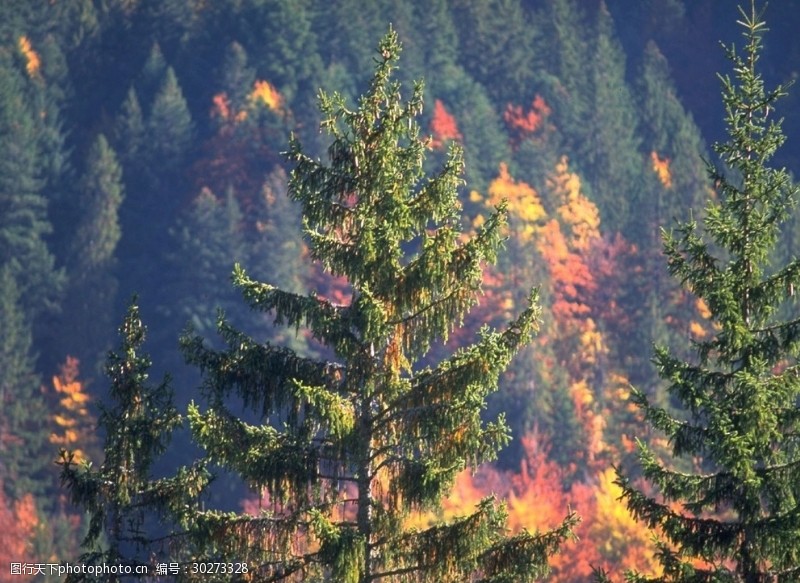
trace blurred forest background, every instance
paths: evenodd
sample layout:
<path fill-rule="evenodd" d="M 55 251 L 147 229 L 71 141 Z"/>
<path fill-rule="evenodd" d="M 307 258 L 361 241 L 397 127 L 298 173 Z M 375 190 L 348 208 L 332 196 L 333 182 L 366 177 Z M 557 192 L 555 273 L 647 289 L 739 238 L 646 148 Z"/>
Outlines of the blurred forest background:
<path fill-rule="evenodd" d="M 657 402 L 665 398 L 650 361 L 654 341 L 678 348 L 709 334 L 708 308 L 684 292 L 667 274 L 658 230 L 701 213 L 705 201 L 716 194 L 704 171 L 712 142 L 722 138 L 724 116 L 716 73 L 727 69 L 719 41 L 739 43 L 733 0 L 346 0 L 3 0 L 0 4 L 0 562 L 76 560 L 85 519 L 67 504 L 54 462 L 60 448 L 77 449 L 85 459 L 97 459 L 102 438 L 94 428 L 109 385 L 102 372 L 105 353 L 117 343 L 116 328 L 133 294 L 138 294 L 157 380 L 168 371 L 180 409 L 197 396 L 198 373 L 181 358 L 177 338 L 189 322 L 213 343 L 218 308 L 246 332 L 313 354 L 320 350 L 310 339 L 254 316 L 229 283 L 233 263 L 240 262 L 254 278 L 303 293 L 313 290 L 333 300 L 345 293 L 342 282 L 326 278 L 306 257 L 297 209 L 286 196 L 287 166 L 281 156 L 293 131 L 313 154 L 325 156 L 315 99 L 319 88 L 357 97 L 373 70 L 374 47 L 391 23 L 404 45 L 399 74 L 409 92 L 413 80 L 425 79 L 424 126 L 432 138 L 427 164 L 438 169 L 452 140 L 464 147 L 467 172 L 462 198 L 464 224 L 477 228 L 494 205 L 507 198 L 511 215 L 506 248 L 497 267 L 485 271 L 483 299 L 459 331 L 436 353 L 470 341 L 483 323 L 502 325 L 518 312 L 532 284 L 542 290 L 545 320 L 535 343 L 516 358 L 487 414 L 506 413 L 515 437 L 496 465 L 460 478 L 444 515 L 460 514 L 493 491 L 508 500 L 512 527 L 549 528 L 559 523 L 570 506 L 582 515 L 578 542 L 555 559 L 552 581 L 585 581 L 593 566 L 652 568 L 655 564 L 648 530 L 633 521 L 619 502 L 611 464 L 631 465 L 635 436 L 655 443 L 626 400 L 631 384 Z M 763 65 L 769 86 L 794 79 L 800 74 L 799 0 L 770 3 Z M 800 168 L 800 90 L 782 102 L 787 142 L 776 164 Z M 209 503 L 239 511 L 258 500 L 242 484 L 222 478 Z M 179 435 L 158 466 L 164 472 L 193 458 L 189 438 Z M 800 215 L 791 221 L 776 259 L 789 259 L 800 244 Z"/>

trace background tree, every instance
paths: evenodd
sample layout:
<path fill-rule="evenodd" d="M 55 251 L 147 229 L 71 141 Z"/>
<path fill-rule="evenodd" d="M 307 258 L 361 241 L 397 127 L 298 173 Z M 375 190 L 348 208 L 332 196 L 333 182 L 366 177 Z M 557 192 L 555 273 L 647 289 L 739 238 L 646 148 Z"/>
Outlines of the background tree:
<path fill-rule="evenodd" d="M 101 133 L 96 139 L 87 155 L 86 168 L 79 184 L 81 194 L 80 203 L 83 212 L 78 218 L 67 264 L 69 279 L 63 303 L 64 308 L 60 317 L 60 332 L 57 347 L 62 354 L 74 353 L 91 375 L 102 371 L 102 356 L 111 346 L 111 331 L 118 283 L 114 271 L 116 264 L 116 249 L 121 236 L 119 212 L 124 196 L 121 168 L 115 153 Z"/>
<path fill-rule="evenodd" d="M 8 266 L 0 266 L 0 321 L 3 327 L 0 337 L 0 405 L 2 413 L 0 417 L 0 473 L 7 496 L 14 501 L 21 500 L 25 493 L 43 494 L 49 483 L 45 475 L 49 460 L 45 455 L 48 432 L 46 409 L 40 390 L 40 378 L 35 369 L 35 358 L 32 349 L 32 332 L 21 305 L 19 289 Z"/>
<path fill-rule="evenodd" d="M 162 312 L 175 318 L 175 328 L 180 329 L 190 321 L 194 328 L 203 333 L 213 330 L 218 309 L 227 309 L 236 304 L 236 299 L 230 288 L 229 275 L 233 264 L 245 260 L 245 247 L 241 228 L 242 212 L 231 188 L 223 200 L 208 189 L 202 189 L 186 213 L 179 218 L 176 227 L 170 232 L 176 241 L 176 252 L 171 262 L 173 266 L 171 276 L 166 279 L 169 292 L 162 299 Z M 174 306 L 179 306 L 177 314 L 171 314 L 169 310 Z"/>
<path fill-rule="evenodd" d="M 590 45 L 593 52 L 589 73 L 591 89 L 587 124 L 577 145 L 585 170 L 587 178 L 592 187 L 595 204 L 599 207 L 603 221 L 610 232 L 625 232 L 630 225 L 635 224 L 635 209 L 641 201 L 636 198 L 639 194 L 643 164 L 639 153 L 640 139 L 637 133 L 638 116 L 630 88 L 626 82 L 626 58 L 615 34 L 613 18 L 602 1 L 596 17 L 594 42 Z"/>
<path fill-rule="evenodd" d="M 44 163 L 37 134 L 35 115 L 29 108 L 25 90 L 25 80 L 6 52 L 0 52 L 0 163 L 0 266 L 8 266 L 19 289 L 21 304 L 27 317 L 32 319 L 55 306 L 63 280 L 63 274 L 55 268 L 55 260 L 44 240 L 53 228 L 47 216 L 48 199 L 43 192 L 42 169 L 40 165 Z"/>
<path fill-rule="evenodd" d="M 746 45 L 741 53 L 731 46 L 727 50 L 736 78 L 722 77 L 729 141 L 714 145 L 726 169 L 708 168 L 720 198 L 709 202 L 702 232 L 694 221 L 682 222 L 677 235 L 665 234 L 664 245 L 670 272 L 707 305 L 715 327 L 712 337 L 694 343 L 695 359 L 683 361 L 666 348 L 658 347 L 654 360 L 674 399 L 686 409 L 680 415 L 650 404 L 640 391 L 633 395 L 649 423 L 668 436 L 675 459 L 701 456 L 701 467 L 689 472 L 676 471 L 674 463 L 660 461 L 646 445 L 639 445 L 645 479 L 657 489 L 654 497 L 636 488 L 623 474 L 618 479 L 632 514 L 660 530 L 666 539 L 659 552 L 664 574 L 657 581 L 793 581 L 800 577 L 800 511 L 800 456 L 798 452 L 800 379 L 797 358 L 800 351 L 800 319 L 785 319 L 778 307 L 794 300 L 794 288 L 800 284 L 800 260 L 776 267 L 767 261 L 799 192 L 786 171 L 766 165 L 784 139 L 780 120 L 773 117 L 774 102 L 786 93 L 783 85 L 768 91 L 757 66 L 766 27 L 752 2 L 750 11 L 740 10 Z M 654 580 L 634 575 L 633 580 Z"/>
<path fill-rule="evenodd" d="M 355 111 L 348 110 L 339 96 L 322 94 L 323 127 L 331 137 L 328 166 L 307 156 L 295 141 L 288 156 L 296 165 L 290 180 L 289 194 L 301 204 L 311 254 L 330 275 L 346 277 L 352 291 L 343 304 L 316 295 L 302 296 L 250 279 L 237 267 L 234 278 L 253 308 L 274 314 L 277 322 L 292 327 L 306 326 L 330 353 L 330 360 L 308 359 L 287 348 L 257 343 L 222 320 L 219 330 L 228 346 L 220 352 L 205 347 L 201 337 L 189 336 L 183 340 L 188 360 L 202 369 L 211 408 L 203 414 L 197 407 L 190 408 L 191 429 L 211 460 L 239 474 L 245 481 L 266 492 L 267 508 L 256 517 L 205 511 L 198 516 L 196 531 L 222 555 L 246 560 L 261 580 L 317 580 L 318 576 L 355 583 L 378 581 L 531 581 L 547 572 L 547 558 L 568 534 L 574 517 L 542 535 L 525 532 L 506 538 L 504 509 L 486 498 L 472 514 L 422 530 L 403 528 L 409 513 L 436 507 L 460 470 L 492 459 L 509 438 L 504 419 L 484 424 L 479 415 L 511 357 L 536 329 L 537 307 L 531 304 L 503 333 L 484 328 L 477 343 L 458 351 L 439 364 L 423 367 L 418 363 L 435 341 L 445 338 L 475 302 L 483 261 L 495 259 L 505 212 L 501 207 L 469 241 L 460 242 L 457 197 L 463 165 L 459 148 L 453 148 L 442 171 L 424 180 L 423 163 L 427 141 L 420 138 L 414 120 L 422 106 L 420 85 L 406 103 L 392 75 L 399 52 L 397 34 L 392 31 L 380 42 L 377 72 Z M 235 416 L 224 403 L 235 395 L 258 419 L 255 425 Z"/>

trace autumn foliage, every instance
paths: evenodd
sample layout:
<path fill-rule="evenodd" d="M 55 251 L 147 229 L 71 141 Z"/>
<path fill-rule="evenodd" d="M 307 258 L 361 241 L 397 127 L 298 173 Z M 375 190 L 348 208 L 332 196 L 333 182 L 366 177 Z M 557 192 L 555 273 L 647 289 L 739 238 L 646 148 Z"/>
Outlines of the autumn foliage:
<path fill-rule="evenodd" d="M 462 139 L 455 117 L 447 110 L 444 104 L 441 100 L 437 99 L 435 101 L 433 115 L 430 124 L 431 138 L 430 147 L 434 149 L 443 149 L 449 141 L 458 141 Z"/>
<path fill-rule="evenodd" d="M 60 368 L 60 373 L 52 377 L 52 385 L 55 404 L 53 408 L 55 412 L 53 418 L 55 428 L 50 437 L 50 442 L 58 448 L 73 451 L 77 463 L 88 459 L 87 450 L 93 449 L 96 445 L 96 439 L 94 433 L 96 422 L 88 407 L 90 399 L 83 383 L 79 380 L 79 362 L 77 358 L 68 356 Z"/>
<path fill-rule="evenodd" d="M 443 501 L 441 517 L 448 519 L 463 515 L 486 496 L 495 495 L 506 500 L 510 527 L 515 533 L 525 529 L 532 531 L 544 531 L 559 523 L 562 516 L 571 510 L 576 511 L 582 519 L 576 530 L 577 539 L 566 544 L 564 552 L 554 558 L 552 563 L 553 571 L 548 580 L 554 583 L 567 583 L 590 580 L 594 567 L 601 567 L 613 572 L 619 572 L 634 567 L 645 573 L 656 574 L 655 548 L 649 531 L 642 525 L 636 522 L 616 500 L 622 492 L 614 482 L 614 473 L 611 469 L 585 474 L 581 480 L 569 484 L 562 468 L 548 457 L 549 446 L 535 433 L 522 438 L 525 453 L 517 472 L 500 472 L 488 465 L 475 473 L 465 471 L 460 474 L 450 495 Z M 412 524 L 426 525 L 434 519 L 432 515 L 417 516 L 412 519 Z"/>
<path fill-rule="evenodd" d="M 33 49 L 29 38 L 25 36 L 21 36 L 18 42 L 18 46 L 20 51 L 24 57 L 26 62 L 26 70 L 31 79 L 40 75 L 41 61 L 37 52 Z"/>
<path fill-rule="evenodd" d="M 672 187 L 672 178 L 670 168 L 670 159 L 666 157 L 661 158 L 656 151 L 652 151 L 651 154 L 652 168 L 663 186 L 668 189 Z"/>
<path fill-rule="evenodd" d="M 35 502 L 32 494 L 27 494 L 18 500 L 9 500 L 5 495 L 3 485 L 0 481 L 0 581 L 6 581 L 10 571 L 10 565 L 12 561 L 17 563 L 34 562 L 32 542 L 39 520 Z"/>
<path fill-rule="evenodd" d="M 276 88 L 266 80 L 257 80 L 249 97 L 252 102 L 257 104 L 261 104 L 273 111 L 281 111 L 284 106 L 284 101 L 282 96 Z"/>
<path fill-rule="evenodd" d="M 513 146 L 518 146 L 521 141 L 541 130 L 544 126 L 547 119 L 551 114 L 552 110 L 547 104 L 542 96 L 537 94 L 531 103 L 530 107 L 526 109 L 519 105 L 508 104 L 503 114 L 503 118 L 511 136 L 511 142 Z"/>

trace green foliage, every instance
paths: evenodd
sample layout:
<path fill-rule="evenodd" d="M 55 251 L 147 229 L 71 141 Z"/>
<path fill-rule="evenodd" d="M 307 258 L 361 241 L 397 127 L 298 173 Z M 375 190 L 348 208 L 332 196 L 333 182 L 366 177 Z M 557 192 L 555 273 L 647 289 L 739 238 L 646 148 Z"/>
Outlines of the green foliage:
<path fill-rule="evenodd" d="M 52 230 L 47 214 L 47 199 L 43 191 L 44 183 L 41 178 L 41 164 L 45 162 L 37 132 L 39 127 L 27 103 L 24 78 L 5 53 L 0 53 L 0 156 L 0 265 L 8 266 L 17 284 L 23 308 L 27 316 L 32 319 L 55 305 L 63 282 L 63 273 L 56 269 L 54 257 L 47 247 L 45 238 Z"/>
<path fill-rule="evenodd" d="M 757 65 L 766 26 L 753 2 L 750 12 L 740 9 L 745 39 L 744 51 L 726 48 L 736 79 L 721 76 L 729 141 L 714 145 L 727 171 L 708 165 L 720 199 L 709 202 L 702 232 L 694 221 L 682 222 L 677 234 L 664 234 L 664 247 L 671 273 L 708 305 L 715 327 L 712 337 L 694 344 L 695 359 L 685 362 L 664 346 L 656 350 L 655 363 L 673 398 L 686 409 L 679 418 L 636 393 L 634 399 L 649 423 L 668 436 L 674 457 L 703 458 L 702 467 L 688 473 L 675 471 L 671 464 L 660 461 L 645 444 L 640 444 L 640 458 L 646 478 L 660 494 L 654 498 L 636 489 L 625 475 L 618 478 L 628 507 L 636 517 L 661 530 L 666 540 L 659 551 L 664 573 L 657 581 L 794 581 L 800 576 L 800 513 L 798 509 L 800 479 L 797 437 L 800 428 L 798 364 L 798 320 L 781 317 L 780 305 L 794 302 L 794 288 L 800 284 L 800 260 L 773 267 L 767 262 L 781 229 L 800 193 L 785 170 L 772 168 L 767 164 L 785 139 L 773 103 L 786 93 L 783 85 L 768 91 Z M 633 580 L 652 580 L 632 574 Z"/>
<path fill-rule="evenodd" d="M 707 189 L 703 157 L 707 148 L 691 115 L 682 105 L 669 71 L 667 60 L 654 43 L 648 43 L 645 50 L 641 73 L 638 108 L 642 122 L 641 132 L 643 139 L 645 155 L 652 156 L 653 151 L 661 158 L 667 160 L 670 179 L 670 187 L 659 182 L 652 197 L 653 223 L 662 226 L 675 219 L 688 220 L 691 209 L 700 209 L 706 197 Z M 652 178 L 658 178 L 653 171 Z"/>
<path fill-rule="evenodd" d="M 508 141 L 502 130 L 501 119 L 482 86 L 473 80 L 460 65 L 445 67 L 440 76 L 432 80 L 431 89 L 432 93 L 447 103 L 457 121 L 459 129 L 463 136 L 466 182 L 471 189 L 483 191 L 496 175 L 500 163 L 510 157 Z"/>
<path fill-rule="evenodd" d="M 173 69 L 168 67 L 163 76 L 160 87 L 154 99 L 148 120 L 147 129 L 149 139 L 147 143 L 150 150 L 149 163 L 158 163 L 161 168 L 180 167 L 192 144 L 194 131 L 194 127 L 189 110 Z"/>
<path fill-rule="evenodd" d="M 2 325 L 0 336 L 0 405 L 2 412 L 0 416 L 0 475 L 4 476 L 3 484 L 7 496 L 13 499 L 19 499 L 29 491 L 40 495 L 47 483 L 45 471 L 49 460 L 45 456 L 48 433 L 45 405 L 40 390 L 40 379 L 35 370 L 30 326 L 21 307 L 19 290 L 8 266 L 4 264 L 0 269 L 0 321 Z"/>
<path fill-rule="evenodd" d="M 102 411 L 99 424 L 105 435 L 104 460 L 96 469 L 90 462 L 75 464 L 73 453 L 61 451 L 62 481 L 69 492 L 71 502 L 89 513 L 89 528 L 82 545 L 86 551 L 79 560 L 86 565 L 116 564 L 133 567 L 150 564 L 154 554 L 165 548 L 165 542 L 171 539 L 179 540 L 179 530 L 209 480 L 201 464 L 178 470 L 175 476 L 155 479 L 151 477 L 154 462 L 165 451 L 170 435 L 181 425 L 181 419 L 172 403 L 172 394 L 166 380 L 154 387 L 148 383 L 150 359 L 142 350 L 146 334 L 135 302 L 129 308 L 120 328 L 121 342 L 118 351 L 109 353 L 105 370 L 111 382 L 110 405 Z M 68 576 L 67 581 L 95 580 L 89 575 L 76 574 Z M 172 545 L 173 555 L 161 559 L 174 562 L 182 556 L 173 552 L 178 548 Z"/>
<path fill-rule="evenodd" d="M 543 36 L 548 40 L 543 45 L 543 62 L 546 73 L 542 75 L 545 79 L 545 87 L 549 88 L 548 101 L 555 108 L 558 118 L 574 150 L 580 142 L 580 136 L 588 119 L 590 111 L 591 81 L 586 72 L 588 62 L 594 60 L 586 32 L 590 28 L 582 4 L 573 0 L 547 0 L 539 17 L 543 22 Z"/>
<path fill-rule="evenodd" d="M 525 311 L 503 331 L 484 329 L 477 344 L 460 349 L 436 365 L 422 366 L 419 362 L 433 344 L 446 338 L 476 302 L 484 262 L 495 260 L 505 216 L 502 206 L 473 238 L 464 239 L 459 227 L 458 194 L 463 166 L 460 148 L 454 147 L 440 172 L 427 178 L 422 172 L 426 146 L 414 121 L 422 109 L 422 86 L 417 84 L 409 101 L 402 101 L 399 84 L 392 78 L 399 51 L 398 35 L 392 31 L 381 41 L 376 75 L 354 111 L 347 108 L 339 95 L 320 94 L 324 130 L 330 138 L 329 165 L 308 156 L 294 139 L 287 157 L 294 163 L 288 194 L 301 205 L 310 256 L 331 275 L 346 278 L 350 289 L 335 301 L 315 294 L 301 295 L 250 279 L 240 266 L 234 270 L 234 280 L 253 309 L 272 314 L 277 324 L 304 329 L 330 352 L 329 360 L 317 360 L 269 343 L 260 344 L 222 320 L 218 328 L 227 348 L 219 351 L 208 348 L 200 336 L 186 336 L 182 342 L 188 361 L 200 367 L 211 408 L 204 413 L 193 406 L 189 424 L 210 460 L 238 474 L 265 495 L 267 507 L 261 516 L 227 516 L 214 512 L 200 513 L 195 531 L 198 543 L 225 540 L 223 553 L 240 552 L 264 580 L 306 580 L 326 576 L 338 581 L 531 581 L 547 572 L 546 559 L 569 533 L 572 517 L 551 534 L 506 536 L 504 509 L 489 499 L 471 515 L 421 531 L 402 527 L 410 512 L 435 508 L 460 470 L 491 460 L 510 437 L 503 418 L 483 424 L 480 415 L 488 395 L 497 389 L 499 375 L 536 330 L 539 311 L 533 294 Z M 234 415 L 225 403 L 237 396 L 259 421 L 252 424 Z"/>
<path fill-rule="evenodd" d="M 591 87 L 587 125 L 578 148 L 586 175 L 606 229 L 610 232 L 627 232 L 626 228 L 638 220 L 635 210 L 640 202 L 638 196 L 641 190 L 643 164 L 639 151 L 640 139 L 637 133 L 638 118 L 631 91 L 625 81 L 626 71 L 625 55 L 615 35 L 613 20 L 604 3 L 600 3 L 594 33 L 594 42 L 590 45 L 592 54 L 589 76 Z"/>
<path fill-rule="evenodd" d="M 140 73 L 137 80 L 137 85 L 141 94 L 146 102 L 152 102 L 162 85 L 168 66 L 160 45 L 156 42 L 152 46 Z"/>
<path fill-rule="evenodd" d="M 249 65 L 247 52 L 242 45 L 237 42 L 233 42 L 227 47 L 221 69 L 221 85 L 235 110 L 239 110 L 246 104 L 247 98 L 256 80 L 255 70 Z"/>
<path fill-rule="evenodd" d="M 235 294 L 231 293 L 229 279 L 230 270 L 233 264 L 245 258 L 244 238 L 241 230 L 242 212 L 232 190 L 223 200 L 207 189 L 203 189 L 198 195 L 184 216 L 179 217 L 177 224 L 171 232 L 176 244 L 170 274 L 165 278 L 166 292 L 161 299 L 163 313 L 169 314 L 177 306 L 176 330 L 190 321 L 198 331 L 209 331 L 214 329 L 217 309 L 226 309 L 235 304 Z"/>
<path fill-rule="evenodd" d="M 144 119 L 138 95 L 134 87 L 131 86 L 122 104 L 114 125 L 114 141 L 124 163 L 133 170 L 143 144 L 145 129 Z"/>
<path fill-rule="evenodd" d="M 475 80 L 482 84 L 490 95 L 494 103 L 503 106 L 508 103 L 514 103 L 531 92 L 535 71 L 531 64 L 534 54 L 536 30 L 519 0 L 493 0 L 484 2 L 453 1 L 454 21 L 460 37 L 459 49 L 462 57 L 461 61 Z"/>
<path fill-rule="evenodd" d="M 119 210 L 124 198 L 121 169 L 115 153 L 101 133 L 87 155 L 86 168 L 78 186 L 83 213 L 79 216 L 77 225 L 72 225 L 73 235 L 67 259 L 69 280 L 66 289 L 59 321 L 60 333 L 54 343 L 59 353 L 75 355 L 84 365 L 84 370 L 100 371 L 105 352 L 110 347 L 113 316 L 118 283 L 114 273 L 117 246 L 121 237 Z"/>
<path fill-rule="evenodd" d="M 121 236 L 118 213 L 124 194 L 121 169 L 114 151 L 109 145 L 104 135 L 99 134 L 88 155 L 87 168 L 81 183 L 81 207 L 85 213 L 77 229 L 73 251 L 73 269 L 83 276 L 89 270 L 107 267 L 112 263 L 115 250 Z"/>
<path fill-rule="evenodd" d="M 448 9 L 448 2 L 444 0 L 415 0 L 410 3 L 414 8 L 415 22 L 419 31 L 418 40 L 422 41 L 420 49 L 424 52 L 424 69 L 433 77 L 442 73 L 447 66 L 455 64 L 458 58 L 458 38 L 452 15 Z"/>

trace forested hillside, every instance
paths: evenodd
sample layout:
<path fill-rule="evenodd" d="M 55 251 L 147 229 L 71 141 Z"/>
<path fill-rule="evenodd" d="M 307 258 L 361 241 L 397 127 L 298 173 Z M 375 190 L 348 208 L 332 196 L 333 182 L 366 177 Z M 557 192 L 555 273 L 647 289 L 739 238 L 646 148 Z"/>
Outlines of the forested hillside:
<path fill-rule="evenodd" d="M 0 581 L 6 580 L 9 562 L 76 562 L 90 527 L 90 515 L 74 505 L 60 483 L 59 450 L 72 450 L 68 469 L 83 461 L 103 465 L 121 387 L 138 382 L 154 406 L 142 414 L 153 430 L 139 484 L 164 482 L 218 511 L 257 514 L 275 492 L 236 472 L 197 462 L 203 452 L 178 413 L 213 426 L 190 402 L 229 407 L 252 423 L 276 413 L 231 396 L 206 392 L 212 355 L 232 348 L 233 333 L 324 363 L 336 352 L 309 323 L 278 303 L 262 314 L 231 282 L 235 263 L 239 285 L 260 281 L 301 296 L 346 306 L 355 295 L 351 270 L 330 268 L 303 230 L 320 209 L 297 202 L 298 142 L 306 159 L 341 162 L 320 124 L 328 117 L 318 106 L 319 90 L 342 97 L 345 111 L 356 111 L 382 56 L 375 48 L 390 29 L 403 49 L 394 74 L 407 101 L 420 79 L 421 110 L 411 117 L 428 139 L 420 172 L 433 177 L 463 155 L 454 208 L 419 229 L 433 240 L 441 219 L 463 245 L 495 227 L 505 240 L 494 264 L 482 262 L 477 303 L 412 351 L 419 361 L 396 357 L 396 371 L 420 371 L 446 361 L 453 351 L 486 342 L 482 326 L 504 331 L 528 308 L 531 288 L 537 286 L 542 318 L 530 343 L 520 342 L 481 415 L 485 421 L 504 416 L 513 437 L 491 464 L 446 476 L 456 484 L 437 507 L 409 518 L 418 528 L 468 514 L 490 493 L 506 501 L 511 533 L 560 529 L 572 509 L 581 516 L 577 537 L 550 560 L 552 582 L 587 581 L 596 567 L 617 574 L 630 567 L 645 575 L 661 571 L 651 531 L 627 512 L 613 467 L 622 467 L 629 482 L 647 489 L 637 460 L 637 439 L 648 443 L 655 455 L 667 455 L 674 442 L 646 423 L 630 396 L 678 417 L 693 406 L 669 391 L 652 360 L 654 345 L 669 346 L 674 359 L 691 361 L 697 343 L 717 344 L 717 308 L 670 275 L 660 229 L 706 217 L 708 203 L 726 200 L 725 175 L 709 178 L 707 163 L 717 164 L 720 154 L 709 145 L 726 137 L 726 117 L 716 73 L 731 70 L 720 43 L 744 45 L 735 4 L 726 0 L 166 0 L 1 0 L 0 13 Z M 800 73 L 799 0 L 771 2 L 758 66 L 768 87 L 793 81 Z M 800 90 L 792 88 L 776 107 L 788 140 L 776 153 L 775 166 L 800 169 Z M 800 210 L 792 207 L 768 254 L 774 266 L 791 262 L 800 242 Z M 707 469 L 700 455 L 678 461 L 680 472 Z M 413 257 L 424 245 L 409 237 L 396 250 Z M 791 306 L 773 308 L 791 321 Z M 221 312 L 229 335 L 217 334 Z M 507 222 L 493 218 L 500 206 Z"/>

